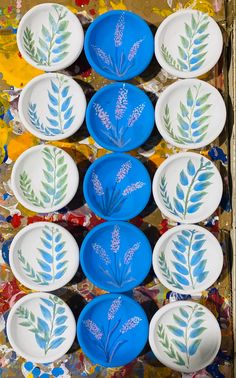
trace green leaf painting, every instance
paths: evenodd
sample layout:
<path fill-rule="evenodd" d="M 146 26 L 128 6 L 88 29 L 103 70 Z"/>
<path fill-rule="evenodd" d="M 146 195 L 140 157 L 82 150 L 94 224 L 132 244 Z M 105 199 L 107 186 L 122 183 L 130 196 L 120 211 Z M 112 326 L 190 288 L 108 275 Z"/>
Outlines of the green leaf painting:
<path fill-rule="evenodd" d="M 42 230 L 41 239 L 37 248 L 38 253 L 37 264 L 37 268 L 33 268 L 30 263 L 22 254 L 21 250 L 17 251 L 19 261 L 20 261 L 22 269 L 27 277 L 33 282 L 38 285 L 44 285 L 52 284 L 62 278 L 67 271 L 68 261 L 66 258 L 67 256 L 67 251 L 65 247 L 65 242 L 62 237 L 62 233 L 60 231 L 57 227 L 50 227 L 46 225 Z"/>
<path fill-rule="evenodd" d="M 209 120 L 210 116 L 209 111 L 211 108 L 212 104 L 208 101 L 211 94 L 209 93 L 200 94 L 201 84 L 199 86 L 195 86 L 192 88 L 188 88 L 186 95 L 186 99 L 184 102 L 180 101 L 179 106 L 177 113 L 173 115 L 174 127 L 171 120 L 170 111 L 170 107 L 167 102 L 164 110 L 163 121 L 164 126 L 167 132 L 172 139 L 174 141 L 179 144 L 184 145 L 199 143 L 203 141 L 207 134 L 209 126 Z"/>
<path fill-rule="evenodd" d="M 26 200 L 35 206 L 44 208 L 56 206 L 60 204 L 64 199 L 66 195 L 67 186 L 68 168 L 67 164 L 63 155 L 63 151 L 55 148 L 44 147 L 42 151 L 44 167 L 43 172 L 43 177 L 40 183 L 39 193 L 36 196 L 35 189 L 32 189 L 32 184 L 30 174 L 24 170 L 20 175 L 20 187 L 23 195 Z"/>
<path fill-rule="evenodd" d="M 204 63 L 207 52 L 208 42 L 208 35 L 207 31 L 209 23 L 209 18 L 207 14 L 198 11 L 196 16 L 192 15 L 191 17 L 191 21 L 185 22 L 184 27 L 184 34 L 179 36 L 179 44 L 177 47 L 178 53 L 176 57 L 172 57 L 166 46 L 163 43 L 161 47 L 161 52 L 164 59 L 169 65 L 176 69 L 180 71 L 187 72 L 193 72 L 201 68 Z"/>
<path fill-rule="evenodd" d="M 16 314 L 19 319 L 21 319 L 19 324 L 27 329 L 34 334 L 35 340 L 39 348 L 43 350 L 45 355 L 49 352 L 47 351 L 57 349 L 66 339 L 63 335 L 68 327 L 67 320 L 68 318 L 65 314 L 65 310 L 64 303 L 57 296 L 50 295 L 48 299 L 40 298 L 41 303 L 40 306 L 41 316 L 37 316 L 34 312 L 29 310 L 25 307 L 21 306 L 17 309 Z"/>
<path fill-rule="evenodd" d="M 69 46 L 68 39 L 72 33 L 68 31 L 69 22 L 66 20 L 67 12 L 65 8 L 59 5 L 52 5 L 54 12 L 50 12 L 49 14 L 47 26 L 44 23 L 41 28 L 41 32 L 39 35 L 38 41 L 36 41 L 33 31 L 28 27 L 25 28 L 23 36 L 23 41 L 25 50 L 29 57 L 38 65 L 47 66 L 51 66 L 62 61 L 68 54 L 68 50 Z"/>
<path fill-rule="evenodd" d="M 202 337 L 200 337 L 206 330 L 204 317 L 205 313 L 200 305 L 196 305 L 193 307 L 191 306 L 179 307 L 178 312 L 174 313 L 172 317 L 172 323 L 165 326 L 161 323 L 158 324 L 157 331 L 158 340 L 162 346 L 166 355 L 177 365 L 190 368 L 191 364 L 191 358 L 197 353 L 202 342 Z"/>

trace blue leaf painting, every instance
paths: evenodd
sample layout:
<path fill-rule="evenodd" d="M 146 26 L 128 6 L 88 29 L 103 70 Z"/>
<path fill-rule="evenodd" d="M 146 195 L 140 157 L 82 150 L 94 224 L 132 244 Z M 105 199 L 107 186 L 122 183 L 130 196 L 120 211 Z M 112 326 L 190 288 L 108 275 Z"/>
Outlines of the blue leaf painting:
<path fill-rule="evenodd" d="M 172 323 L 165 326 L 164 324 L 159 323 L 157 330 L 158 339 L 162 345 L 164 352 L 175 364 L 187 367 L 188 369 L 191 365 L 191 358 L 196 355 L 202 342 L 202 336 L 207 328 L 204 327 L 205 317 L 205 313 L 198 304 L 191 306 L 180 306 L 172 316 Z"/>
<path fill-rule="evenodd" d="M 45 135 L 52 136 L 62 134 L 66 131 L 73 125 L 75 118 L 75 113 L 74 106 L 72 102 L 72 96 L 70 96 L 70 87 L 66 84 L 68 84 L 68 80 L 63 77 L 62 75 L 58 75 L 55 79 L 50 81 L 51 87 L 47 92 L 48 96 L 48 114 L 46 114 L 46 118 L 47 122 L 43 122 L 39 119 L 37 108 L 37 104 L 29 103 L 28 113 L 30 120 L 31 124 L 38 130 Z"/>
<path fill-rule="evenodd" d="M 64 341 L 66 337 L 58 337 L 64 334 L 68 327 L 67 321 L 68 317 L 65 315 L 63 315 L 63 325 L 58 326 L 59 322 L 61 325 L 62 316 L 58 316 L 59 312 L 62 313 L 62 308 L 65 314 L 65 308 L 63 307 L 63 303 L 60 299 L 56 297 L 51 295 L 49 299 L 41 298 L 40 310 L 42 317 L 37 317 L 33 312 L 22 306 L 20 306 L 16 313 L 19 318 L 23 320 L 23 322 L 19 324 L 25 327 L 34 334 L 35 340 L 39 348 L 43 350 L 45 355 L 47 354 L 49 350 L 58 348 Z"/>

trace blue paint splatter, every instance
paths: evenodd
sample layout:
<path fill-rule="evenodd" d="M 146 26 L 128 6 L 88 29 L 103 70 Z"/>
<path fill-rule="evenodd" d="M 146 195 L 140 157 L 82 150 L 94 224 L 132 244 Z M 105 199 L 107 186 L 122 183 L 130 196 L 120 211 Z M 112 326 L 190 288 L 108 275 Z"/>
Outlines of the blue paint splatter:
<path fill-rule="evenodd" d="M 5 193 L 2 195 L 2 199 L 5 200 L 6 200 L 11 197 L 9 193 Z"/>
<path fill-rule="evenodd" d="M 52 370 L 52 374 L 56 377 L 58 377 L 64 373 L 64 370 L 62 368 L 58 367 L 57 367 Z"/>
<path fill-rule="evenodd" d="M 30 372 L 33 368 L 34 366 L 32 362 L 27 362 L 24 364 L 24 368 L 28 371 Z"/>
<path fill-rule="evenodd" d="M 4 241 L 2 245 L 2 257 L 5 263 L 9 265 L 9 250 L 11 243 L 13 239 L 9 239 L 5 241 Z"/>
<path fill-rule="evenodd" d="M 223 164 L 227 164 L 228 161 L 227 156 L 223 151 L 222 149 L 216 146 L 210 149 L 208 153 L 209 157 L 214 161 L 220 160 Z"/>
<path fill-rule="evenodd" d="M 35 377 L 39 377 L 40 375 L 40 371 L 41 373 L 40 368 L 36 367 L 32 370 L 33 377 L 34 376 Z"/>

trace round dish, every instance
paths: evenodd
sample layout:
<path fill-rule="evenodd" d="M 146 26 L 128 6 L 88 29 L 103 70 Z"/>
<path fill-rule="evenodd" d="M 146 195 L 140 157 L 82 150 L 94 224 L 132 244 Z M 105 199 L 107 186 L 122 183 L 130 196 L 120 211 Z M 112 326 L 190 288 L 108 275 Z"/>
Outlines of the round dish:
<path fill-rule="evenodd" d="M 196 79 L 187 79 L 176 82 L 168 87 L 160 96 L 157 102 L 155 110 L 155 119 L 157 127 L 163 138 L 171 144 L 177 147 L 187 149 L 196 149 L 201 148 L 209 144 L 216 139 L 223 129 L 226 119 L 226 107 L 223 99 L 218 90 L 206 82 Z"/>
<path fill-rule="evenodd" d="M 181 223 L 197 223 L 202 221 L 209 217 L 217 208 L 220 202 L 222 196 L 223 188 L 222 180 L 219 172 L 212 162 L 206 158 L 198 154 L 190 152 L 176 154 L 171 156 L 164 161 L 157 170 L 154 176 L 153 183 L 153 194 L 155 202 L 163 214 L 167 217 Z"/>
<path fill-rule="evenodd" d="M 217 279 L 222 271 L 223 263 L 223 255 L 221 247 L 217 239 L 207 230 L 197 225 L 182 225 L 173 228 L 164 233 L 156 243 L 153 253 L 153 269 L 158 278 L 164 286 L 173 291 L 182 294 L 193 294 L 202 292 L 211 286 Z"/>
<path fill-rule="evenodd" d="M 58 297 L 51 294 L 38 292 L 26 295 L 15 303 L 11 309 L 7 321 L 7 334 L 10 344 L 17 354 L 30 361 L 40 363 L 50 363 L 61 358 L 64 354 L 68 352 L 74 341 L 76 333 L 76 323 L 72 312 L 66 303 Z"/>
<path fill-rule="evenodd" d="M 56 73 L 48 73 L 37 77 L 32 80 L 25 86 L 20 95 L 19 102 L 19 115 L 22 122 L 27 130 L 39 138 L 46 140 L 59 140 L 67 138 L 76 132 L 80 127 L 84 121 L 86 106 L 86 99 L 82 89 L 75 81 L 68 76 Z"/>
<path fill-rule="evenodd" d="M 80 315 L 77 325 L 77 335 L 80 346 L 86 355 L 94 362 L 106 367 L 114 367 L 126 365 L 140 354 L 146 344 L 148 335 L 148 321 L 145 312 L 139 304 L 125 295 L 111 294 L 106 294 L 95 298 L 90 303 L 85 306 Z"/>
<path fill-rule="evenodd" d="M 214 315 L 205 307 L 199 304 L 189 301 L 179 301 L 165 305 L 155 313 L 150 323 L 149 332 L 149 342 L 152 350 L 158 360 L 165 365 L 173 370 L 188 373 L 199 371 L 212 363 L 220 348 L 221 342 L 221 331 L 218 323 Z"/>
<path fill-rule="evenodd" d="M 21 283 L 32 290 L 41 291 L 54 291 L 66 285 L 74 276 L 79 266 L 79 248 L 73 236 L 64 228 L 56 224 L 48 222 L 37 222 L 24 227 L 14 238 L 11 244 L 9 252 L 9 262 L 14 275 Z"/>
<path fill-rule="evenodd" d="M 220 57 L 223 46 L 223 40 L 221 31 L 215 20 L 205 13 L 191 9 L 187 9 L 178 11 L 170 15 L 162 22 L 157 31 L 155 37 L 155 52 L 156 58 L 161 67 L 174 76 L 182 78 L 186 78 L 197 77 L 206 73 L 216 64 Z"/>
<path fill-rule="evenodd" d="M 32 211 L 39 213 L 44 213 L 56 211 L 67 205 L 73 198 L 77 190 L 79 182 L 79 175 L 77 167 L 70 155 L 63 150 L 59 148 L 48 145 L 39 145 L 28 149 L 19 156 L 13 167 L 11 178 L 12 189 L 16 198 L 23 206 Z"/>
<path fill-rule="evenodd" d="M 89 103 L 86 114 L 86 122 L 88 130 L 97 143 L 108 150 L 121 152 L 131 150 L 140 146 L 150 135 L 154 125 L 153 119 L 154 117 L 154 111 L 153 106 L 147 95 L 141 90 L 133 85 L 125 83 L 116 83 L 106 86 L 99 90 L 92 98 Z"/>
<path fill-rule="evenodd" d="M 150 269 L 152 252 L 150 244 L 144 233 L 132 224 L 125 222 L 106 222 L 93 228 L 87 235 L 83 241 L 81 248 L 81 265 L 84 272 L 88 279 L 96 285 L 104 290 L 111 292 L 123 292 L 131 290 L 145 279 Z"/>
<path fill-rule="evenodd" d="M 17 30 L 17 43 L 21 54 L 26 61 L 33 66 L 44 71 L 59 71 L 71 65 L 79 56 L 83 48 L 84 36 L 83 29 L 79 20 L 74 14 L 65 7 L 59 4 L 50 3 L 38 4 L 32 8 L 22 17 Z M 72 42 L 76 39 L 76 43 Z"/>
<path fill-rule="evenodd" d="M 112 153 L 104 156 L 98 159 L 90 166 L 85 175 L 83 187 L 85 199 L 91 209 L 102 218 L 109 220 L 127 220 L 132 218 L 139 214 L 144 209 L 148 202 L 151 190 L 151 183 L 149 175 L 144 165 L 135 158 L 129 155 L 121 153 Z"/>
<path fill-rule="evenodd" d="M 153 38 L 151 30 L 145 21 L 137 15 L 131 12 L 120 10 L 115 10 L 104 13 L 93 21 L 90 25 L 86 33 L 84 46 L 86 56 L 91 66 L 99 74 L 111 80 L 120 81 L 130 79 L 142 73 L 151 61 L 153 54 Z"/>

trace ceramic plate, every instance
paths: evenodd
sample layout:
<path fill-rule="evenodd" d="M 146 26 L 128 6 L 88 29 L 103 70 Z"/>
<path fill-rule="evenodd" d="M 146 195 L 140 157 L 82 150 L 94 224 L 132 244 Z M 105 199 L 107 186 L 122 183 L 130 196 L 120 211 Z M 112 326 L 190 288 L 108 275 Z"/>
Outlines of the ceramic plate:
<path fill-rule="evenodd" d="M 37 77 L 30 81 L 24 88 L 20 95 L 19 102 L 19 115 L 22 122 L 29 132 L 42 139 L 47 140 L 60 140 L 69 137 L 77 131 L 83 123 L 86 107 L 86 99 L 82 89 L 74 80 L 67 76 L 55 73 L 48 73 Z"/>
<path fill-rule="evenodd" d="M 126 365 L 140 354 L 146 343 L 148 335 L 148 321 L 145 313 L 141 306 L 136 302 L 128 297 L 123 295 L 113 294 L 106 294 L 93 299 L 90 303 L 85 306 L 80 315 L 77 325 L 77 335 L 79 343 L 83 351 L 93 362 L 106 367 L 113 367 Z"/>
<path fill-rule="evenodd" d="M 188 149 L 196 149 L 207 145 L 216 139 L 221 132 L 224 126 L 226 118 L 226 107 L 222 97 L 218 91 L 212 86 L 206 82 L 195 79 L 185 79 L 177 82 L 169 86 L 160 96 L 157 102 L 155 110 L 155 119 L 158 130 L 166 141 L 178 147 Z"/>
<path fill-rule="evenodd" d="M 75 240 L 71 234 L 64 228 L 56 224 L 48 222 L 38 222 L 24 227 L 14 238 L 10 246 L 9 259 L 11 268 L 16 278 L 24 285 L 32 290 L 41 291 L 52 291 L 64 286 L 72 279 L 78 269 L 79 261 L 79 249 Z"/>
<path fill-rule="evenodd" d="M 82 268 L 86 276 L 97 286 L 109 292 L 121 292 L 128 291 L 139 285 L 143 281 L 150 270 L 152 251 L 148 240 L 142 231 L 130 223 L 124 222 L 106 222 L 95 227 L 88 233 L 83 242 L 81 248 L 81 262 Z"/>
<path fill-rule="evenodd" d="M 102 218 L 109 220 L 127 220 L 132 218 L 139 214 L 144 209 L 148 202 L 151 190 L 151 184 L 148 172 L 142 163 L 135 158 L 129 155 L 120 153 L 108 154 L 98 159 L 91 165 L 86 173 L 83 186 L 85 199 L 91 209 Z"/>
<path fill-rule="evenodd" d="M 184 225 L 174 227 L 163 234 L 158 241 L 155 246 L 153 254 L 153 268 L 155 273 L 162 284 L 172 291 L 183 294 L 190 294 L 199 293 L 211 286 L 216 281 L 220 274 L 223 266 L 223 255 L 221 247 L 217 239 L 208 231 L 200 226 L 192 225 Z"/>
<path fill-rule="evenodd" d="M 145 92 L 130 84 L 124 83 L 115 83 L 104 87 L 97 92 L 92 98 L 89 104 L 86 115 L 86 121 L 88 129 L 95 141 L 108 150 L 117 151 L 128 151 L 138 147 L 148 138 L 153 128 L 154 109 L 152 104 Z"/>
<path fill-rule="evenodd" d="M 140 17 L 132 12 L 115 10 L 104 13 L 93 21 L 86 32 L 85 41 L 85 54 L 90 64 L 98 74 L 111 80 L 120 81 L 130 79 L 140 74 L 147 67 L 151 60 L 153 55 L 153 38 L 151 30 L 145 21 Z"/>
<path fill-rule="evenodd" d="M 13 167 L 11 178 L 12 189 L 17 200 L 25 207 L 30 210 L 40 213 L 44 213 L 56 211 L 67 205 L 73 198 L 77 190 L 79 182 L 79 175 L 77 167 L 70 155 L 63 150 L 52 146 L 39 145 L 28 149 L 19 156 Z"/>
<path fill-rule="evenodd" d="M 69 350 L 73 343 L 76 333 L 76 323 L 72 312 L 66 303 L 58 297 L 51 294 L 38 292 L 38 293 L 28 294 L 15 303 L 10 311 L 7 321 L 7 334 L 10 344 L 17 354 L 30 361 L 40 363 L 50 363 L 62 357 Z"/>
<path fill-rule="evenodd" d="M 71 65 L 79 56 L 83 47 L 84 35 L 82 27 L 77 17 L 65 7 L 59 4 L 45 3 L 33 7 L 22 17 L 17 32 L 17 42 L 20 52 L 25 60 L 31 65 L 44 71 L 57 71 L 65 68 Z M 72 43 L 76 40 L 76 43 Z"/>
<path fill-rule="evenodd" d="M 205 307 L 199 304 L 189 301 L 177 301 L 166 305 L 156 312 L 151 321 L 149 331 L 149 341 L 152 351 L 160 362 L 173 370 L 187 373 L 199 371 L 210 364 L 216 356 L 219 350 L 221 342 L 221 331 L 218 322 L 212 313 Z"/>
<path fill-rule="evenodd" d="M 158 207 L 165 216 L 177 222 L 184 223 L 197 223 L 206 219 L 216 210 L 221 200 L 223 188 L 222 180 L 219 172 L 212 162 L 199 154 L 188 152 L 173 155 L 164 161 L 156 171 L 153 181 L 153 196 Z"/>
<path fill-rule="evenodd" d="M 161 67 L 171 74 L 178 77 L 185 78 L 196 77 L 202 75 L 210 70 L 217 62 L 221 54 L 223 46 L 223 40 L 221 30 L 215 21 L 205 13 L 190 9 L 178 11 L 170 15 L 162 22 L 157 31 L 155 37 L 155 55 Z"/>

